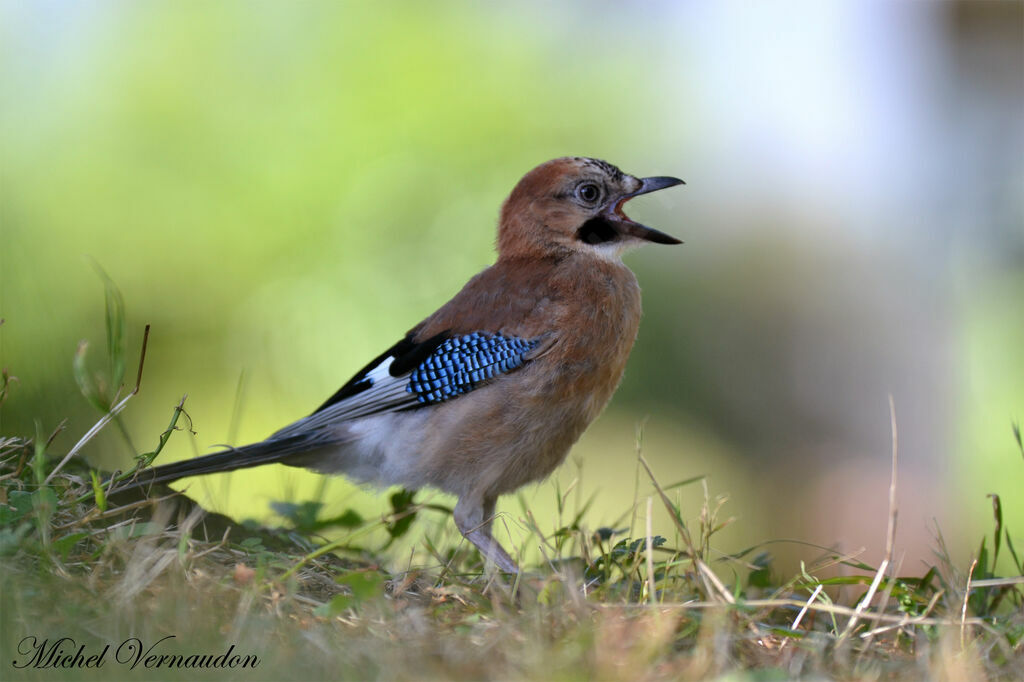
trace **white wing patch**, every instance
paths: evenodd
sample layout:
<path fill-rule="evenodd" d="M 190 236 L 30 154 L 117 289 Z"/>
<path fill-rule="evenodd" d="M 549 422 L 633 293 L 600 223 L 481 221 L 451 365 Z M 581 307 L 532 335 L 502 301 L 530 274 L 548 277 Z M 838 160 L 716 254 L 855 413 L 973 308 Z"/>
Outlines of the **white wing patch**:
<path fill-rule="evenodd" d="M 346 398 L 286 427 L 273 434 L 274 438 L 304 433 L 339 422 L 418 405 L 417 397 L 407 390 L 409 379 L 407 373 L 398 377 L 391 376 L 389 369 L 395 358 L 390 356 L 369 371 L 359 383 L 370 384 L 359 392 Z"/>
<path fill-rule="evenodd" d="M 455 337 L 436 337 L 421 344 L 420 349 L 429 346 L 421 356 L 402 341 L 358 373 L 315 413 L 276 432 L 271 438 L 309 435 L 318 431 L 330 431 L 332 427 L 344 422 L 374 415 L 443 402 L 468 393 L 502 375 L 520 368 L 528 359 L 527 355 L 541 344 L 541 337 L 527 340 L 495 333 L 475 332 Z M 391 369 L 397 358 L 407 370 L 397 376 L 392 376 Z"/>

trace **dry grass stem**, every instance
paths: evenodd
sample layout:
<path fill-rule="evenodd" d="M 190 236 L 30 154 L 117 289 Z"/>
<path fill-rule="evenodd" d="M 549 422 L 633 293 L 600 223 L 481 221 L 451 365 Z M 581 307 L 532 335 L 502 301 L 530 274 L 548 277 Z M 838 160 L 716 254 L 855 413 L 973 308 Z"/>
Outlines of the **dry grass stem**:
<path fill-rule="evenodd" d="M 653 505 L 653 498 L 648 495 L 646 506 L 646 533 L 645 537 L 647 569 L 648 591 L 649 602 L 653 607 L 657 602 L 657 598 L 653 552 L 653 532 L 652 527 Z"/>

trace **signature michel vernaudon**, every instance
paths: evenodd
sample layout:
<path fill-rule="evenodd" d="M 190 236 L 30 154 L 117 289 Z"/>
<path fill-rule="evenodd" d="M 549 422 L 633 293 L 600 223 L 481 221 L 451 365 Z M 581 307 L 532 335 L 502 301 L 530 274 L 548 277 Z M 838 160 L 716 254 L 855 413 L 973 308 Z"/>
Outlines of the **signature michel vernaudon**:
<path fill-rule="evenodd" d="M 86 645 L 68 637 L 40 640 L 34 636 L 26 636 L 18 643 L 17 652 L 20 658 L 15 658 L 11 664 L 16 668 L 50 669 L 101 668 L 110 663 L 130 670 L 141 669 L 255 668 L 261 663 L 257 656 L 250 654 L 236 654 L 232 643 L 223 653 L 162 653 L 159 647 L 168 640 L 174 639 L 175 635 L 169 635 L 149 645 L 137 638 L 128 638 L 115 646 L 109 642 L 101 648 L 97 645 L 93 650 L 87 650 Z"/>

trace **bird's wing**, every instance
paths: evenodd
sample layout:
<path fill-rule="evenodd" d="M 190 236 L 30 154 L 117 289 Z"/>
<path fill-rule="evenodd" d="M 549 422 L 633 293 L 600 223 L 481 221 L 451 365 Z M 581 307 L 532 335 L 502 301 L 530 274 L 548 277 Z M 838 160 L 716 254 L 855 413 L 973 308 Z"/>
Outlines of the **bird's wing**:
<path fill-rule="evenodd" d="M 417 342 L 413 332 L 375 359 L 354 376 L 310 416 L 278 431 L 271 438 L 285 437 L 295 432 L 304 432 L 341 421 L 440 403 L 466 393 L 501 375 L 519 368 L 533 357 L 529 355 L 542 344 L 543 338 L 525 339 L 496 333 L 476 332 L 454 336 L 447 331 Z"/>
<path fill-rule="evenodd" d="M 246 446 L 145 470 L 132 482 L 117 489 L 118 493 L 157 483 L 168 482 L 189 476 L 234 470 L 273 462 L 294 461 L 293 456 L 338 443 L 338 435 L 330 426 L 350 419 L 431 405 L 455 398 L 530 362 L 534 352 L 543 350 L 547 336 L 525 339 L 498 333 L 476 332 L 464 334 L 439 333 L 422 341 L 416 341 L 417 329 L 376 358 L 359 372 L 311 415 L 279 430 L 266 440 Z"/>

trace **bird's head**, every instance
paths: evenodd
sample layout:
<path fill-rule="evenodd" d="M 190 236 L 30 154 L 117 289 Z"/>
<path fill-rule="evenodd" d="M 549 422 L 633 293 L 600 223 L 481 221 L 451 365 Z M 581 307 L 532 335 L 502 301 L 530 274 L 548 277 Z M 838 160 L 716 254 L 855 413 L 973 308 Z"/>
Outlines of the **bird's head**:
<path fill-rule="evenodd" d="M 602 256 L 618 258 L 626 248 L 648 242 L 663 244 L 679 244 L 681 240 L 633 221 L 623 213 L 622 206 L 628 200 L 639 195 L 682 184 L 682 180 L 671 177 L 637 178 L 624 173 L 609 163 L 592 158 L 566 157 L 553 160 L 536 167 L 522 178 L 503 205 L 498 234 L 499 257 L 566 255 L 570 252 L 595 253 Z"/>

